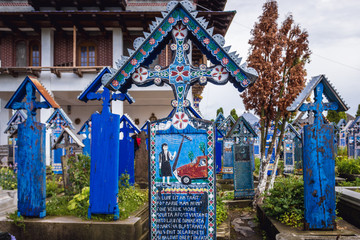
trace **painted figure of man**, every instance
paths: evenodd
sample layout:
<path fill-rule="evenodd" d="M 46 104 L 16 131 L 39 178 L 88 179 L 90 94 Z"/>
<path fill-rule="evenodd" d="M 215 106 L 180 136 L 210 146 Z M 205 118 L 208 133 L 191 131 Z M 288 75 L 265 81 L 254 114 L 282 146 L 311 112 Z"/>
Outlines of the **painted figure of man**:
<path fill-rule="evenodd" d="M 161 147 L 162 149 L 162 150 L 159 154 L 159 160 L 160 176 L 161 176 L 163 181 L 162 182 L 164 186 L 165 184 L 165 178 L 167 178 L 167 185 L 170 185 L 170 177 L 172 176 L 172 172 L 171 168 L 170 161 L 172 161 L 176 155 L 176 150 L 173 155 L 168 151 L 168 147 L 167 143 L 163 143 Z"/>

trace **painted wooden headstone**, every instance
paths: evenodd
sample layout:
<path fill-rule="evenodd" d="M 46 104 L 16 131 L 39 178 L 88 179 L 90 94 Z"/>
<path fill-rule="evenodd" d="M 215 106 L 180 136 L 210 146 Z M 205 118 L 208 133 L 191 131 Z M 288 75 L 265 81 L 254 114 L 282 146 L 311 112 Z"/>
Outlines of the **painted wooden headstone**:
<path fill-rule="evenodd" d="M 340 148 L 345 148 L 346 146 L 346 136 L 347 136 L 345 128 L 347 124 L 345 119 L 341 119 L 338 123 L 337 126 L 339 129 L 338 146 Z"/>
<path fill-rule="evenodd" d="M 221 171 L 223 180 L 224 179 L 233 179 L 234 177 L 234 173 L 233 169 L 234 165 L 234 160 L 233 149 L 234 139 L 232 138 L 224 137 L 223 139 L 222 146 L 223 150 L 222 151 L 223 156 L 222 157 L 223 162 Z M 232 127 L 235 123 L 235 121 L 231 115 L 229 115 L 219 126 L 217 129 L 225 136 L 227 136 L 228 132 L 230 131 Z"/>
<path fill-rule="evenodd" d="M 222 165 L 223 146 L 223 140 L 224 136 L 223 134 L 218 128 L 225 119 L 225 118 L 221 112 L 219 112 L 214 122 L 216 130 L 215 133 L 215 140 L 216 138 L 215 147 L 215 156 L 216 174 L 221 173 Z"/>
<path fill-rule="evenodd" d="M 253 138 L 258 137 L 254 130 L 250 124 L 244 117 L 240 116 L 232 128 L 229 132 L 226 137 L 229 138 L 233 138 L 235 142 L 232 147 L 234 163 L 234 198 L 239 199 L 252 198 L 254 195 L 253 167 L 254 158 L 253 149 Z"/>
<path fill-rule="evenodd" d="M 72 128 L 70 129 L 75 129 L 72 123 L 72 122 L 65 112 L 64 112 L 62 108 L 57 108 L 48 119 L 46 122 L 52 130 L 51 141 L 53 144 L 58 139 L 63 129 L 62 126 Z M 53 162 L 52 164 L 53 168 L 53 172 L 56 174 L 62 174 L 61 157 L 65 154 L 63 149 L 59 148 L 53 150 Z"/>
<path fill-rule="evenodd" d="M 91 119 L 86 120 L 80 129 L 77 134 L 80 135 L 84 135 L 84 140 L 83 138 L 82 142 L 85 146 L 83 149 L 83 154 L 86 155 L 90 156 L 91 154 L 91 142 L 90 138 L 91 128 Z"/>
<path fill-rule="evenodd" d="M 359 157 L 360 155 L 360 144 L 359 140 L 360 128 L 360 117 L 356 117 L 355 120 L 353 120 L 348 129 L 348 139 L 349 137 L 348 144 L 348 156 L 355 159 Z"/>
<path fill-rule="evenodd" d="M 129 183 L 133 186 L 135 182 L 135 178 L 134 165 L 135 155 L 134 142 L 133 135 L 139 133 L 141 131 L 127 114 L 124 114 L 120 119 L 120 136 L 119 167 L 119 177 L 123 174 L 129 174 Z"/>
<path fill-rule="evenodd" d="M 78 99 L 85 102 L 89 100 L 102 100 L 102 112 L 92 114 L 91 119 L 91 156 L 90 179 L 90 194 L 88 216 L 90 219 L 92 214 L 113 214 L 116 221 L 119 217 L 119 210 L 117 202 L 119 171 L 119 158 L 120 116 L 111 113 L 110 108 L 111 101 L 118 100 L 122 101 L 127 100 L 130 104 L 134 101 L 130 95 L 121 93 L 117 94 L 111 93 L 108 88 L 104 88 L 101 93 L 98 91 L 101 86 L 101 78 L 106 74 L 110 73 L 112 69 L 104 68 L 83 92 L 79 95 Z"/>
<path fill-rule="evenodd" d="M 5 134 L 9 134 L 9 138 L 13 139 L 12 140 L 11 144 L 13 149 L 13 157 L 12 164 L 16 165 L 15 164 L 17 163 L 18 153 L 18 148 L 17 139 L 18 141 L 17 135 L 18 125 L 26 120 L 27 116 L 25 112 L 22 110 L 17 110 L 13 116 L 10 119 L 7 124 L 7 127 L 4 132 Z"/>
<path fill-rule="evenodd" d="M 314 124 L 304 126 L 303 133 L 303 165 L 304 185 L 305 229 L 335 229 L 335 169 L 334 142 L 334 133 L 333 126 L 328 124 L 324 124 L 323 119 L 322 112 L 328 110 L 346 111 L 348 108 L 323 74 L 312 78 L 305 88 L 287 110 L 290 111 L 310 111 L 314 112 Z M 312 93 L 314 90 L 314 103 L 303 103 Z M 327 98 L 328 102 L 323 103 L 323 94 Z"/>
<path fill-rule="evenodd" d="M 114 74 L 109 74 L 103 77 L 103 83 L 112 90 L 126 91 L 133 83 L 139 86 L 158 85 L 169 84 L 174 91 L 175 99 L 171 101 L 174 109 L 168 117 L 151 123 L 149 131 L 150 136 L 150 173 L 150 239 L 216 239 L 215 178 L 214 145 L 215 141 L 214 128 L 212 122 L 197 118 L 191 110 L 190 103 L 186 98 L 191 85 L 200 82 L 203 86 L 208 81 L 218 84 L 224 84 L 229 80 L 241 91 L 255 81 L 257 76 L 255 71 L 239 66 L 240 61 L 234 53 L 228 53 L 229 47 L 223 48 L 224 38 L 220 35 L 212 36 L 213 28 L 206 29 L 208 24 L 204 18 L 197 18 L 191 2 L 185 1 L 170 1 L 167 6 L 167 11 L 163 13 L 164 18 L 157 18 L 150 27 L 151 33 L 144 33 L 145 37 L 137 38 L 134 42 L 134 50 L 129 50 L 130 57 L 123 57 L 118 64 L 118 71 Z M 197 68 L 191 65 L 188 58 L 190 48 L 189 38 L 216 65 L 209 68 L 205 65 L 201 65 Z M 171 36 L 173 41 L 170 45 L 174 58 L 168 67 L 155 66 L 153 70 L 147 67 L 168 42 Z"/>
<path fill-rule="evenodd" d="M 37 79 L 30 77 L 26 77 L 4 108 L 11 109 L 25 109 L 27 116 L 26 121 L 18 125 L 18 211 L 18 215 L 33 217 L 45 217 L 46 213 L 45 201 L 46 195 L 46 182 L 45 149 L 45 125 L 36 121 L 36 110 L 42 108 L 59 108 L 59 106 L 50 94 Z M 45 101 L 40 102 L 36 101 L 36 91 Z M 25 102 L 22 101 L 25 97 Z"/>
<path fill-rule="evenodd" d="M 71 185 L 69 177 L 69 165 L 68 161 L 72 153 L 75 153 L 75 150 L 81 149 L 85 147 L 85 145 L 76 136 L 71 130 L 68 125 L 67 127 L 61 126 L 62 131 L 60 133 L 58 137 L 52 147 L 53 150 L 64 149 L 61 156 L 60 161 L 61 159 L 60 166 L 62 167 L 61 172 L 63 175 L 63 180 L 64 188 L 65 192 L 71 190 Z M 64 151 L 65 155 L 62 154 Z"/>
<path fill-rule="evenodd" d="M 284 136 L 283 141 L 284 164 L 284 173 L 294 173 L 296 158 L 300 156 L 297 156 L 298 153 L 299 155 L 299 151 L 296 151 L 297 146 L 296 144 L 300 141 L 301 143 L 301 137 L 300 135 L 294 127 L 290 123 L 286 123 Z"/>

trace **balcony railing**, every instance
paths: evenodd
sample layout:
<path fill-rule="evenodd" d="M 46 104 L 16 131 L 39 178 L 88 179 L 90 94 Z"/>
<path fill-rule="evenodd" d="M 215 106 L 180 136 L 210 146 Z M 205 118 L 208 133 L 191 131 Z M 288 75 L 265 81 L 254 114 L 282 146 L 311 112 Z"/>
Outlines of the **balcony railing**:
<path fill-rule="evenodd" d="M 33 75 L 37 77 L 40 77 L 40 73 L 43 71 L 49 71 L 54 74 L 59 78 L 61 78 L 61 73 L 63 73 L 67 72 L 67 73 L 71 72 L 79 76 L 79 77 L 83 77 L 84 72 L 85 73 L 98 73 L 104 66 L 64 66 L 42 67 L 35 67 L 29 66 L 27 67 L 1 67 L 0 70 L 0 74 L 2 75 L 6 74 L 10 75 L 14 77 L 18 77 L 20 73 L 21 74 Z"/>

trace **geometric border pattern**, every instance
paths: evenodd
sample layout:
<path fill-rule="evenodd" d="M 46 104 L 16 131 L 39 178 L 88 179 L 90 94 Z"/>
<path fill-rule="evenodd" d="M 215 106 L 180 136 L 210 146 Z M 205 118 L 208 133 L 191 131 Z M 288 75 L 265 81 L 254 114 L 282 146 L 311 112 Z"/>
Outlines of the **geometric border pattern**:
<path fill-rule="evenodd" d="M 208 193 L 208 228 L 207 239 L 216 239 L 216 177 L 215 172 L 214 149 L 214 144 L 215 138 L 213 125 L 210 125 L 207 130 L 207 135 L 208 169 L 208 184 L 207 189 L 203 189 L 203 191 Z M 157 239 L 157 233 L 156 229 L 157 221 L 156 212 L 157 200 L 156 196 L 158 193 L 157 189 L 155 185 L 156 171 L 155 140 L 156 142 L 156 123 L 152 123 L 150 126 L 150 189 L 149 187 L 150 195 L 150 239 Z M 174 192 L 182 190 L 180 189 L 173 189 Z"/>

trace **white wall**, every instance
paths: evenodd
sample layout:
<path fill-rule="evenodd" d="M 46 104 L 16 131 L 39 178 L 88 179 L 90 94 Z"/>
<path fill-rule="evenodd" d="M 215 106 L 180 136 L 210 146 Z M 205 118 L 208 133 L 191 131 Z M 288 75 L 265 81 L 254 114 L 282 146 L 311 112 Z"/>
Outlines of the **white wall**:
<path fill-rule="evenodd" d="M 140 124 L 137 126 L 142 127 L 145 122 L 151 115 L 153 112 L 158 119 L 162 118 L 167 117 L 172 110 L 172 108 L 169 104 L 169 106 L 133 106 L 125 105 L 124 108 L 124 113 L 126 113 L 135 121 L 136 118 L 139 118 Z"/>

